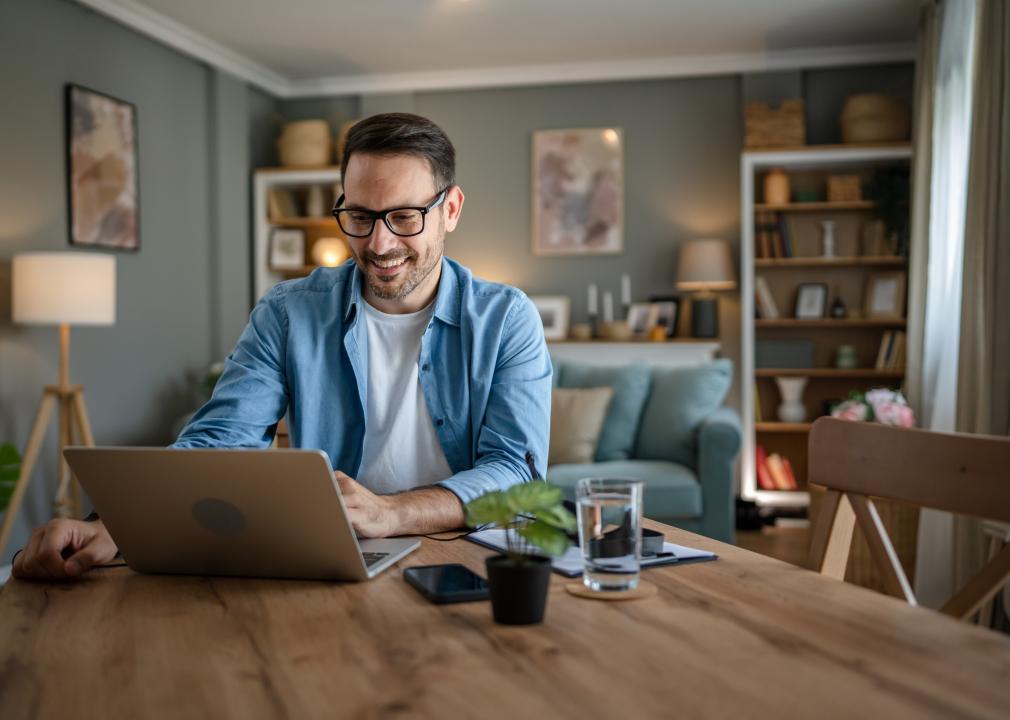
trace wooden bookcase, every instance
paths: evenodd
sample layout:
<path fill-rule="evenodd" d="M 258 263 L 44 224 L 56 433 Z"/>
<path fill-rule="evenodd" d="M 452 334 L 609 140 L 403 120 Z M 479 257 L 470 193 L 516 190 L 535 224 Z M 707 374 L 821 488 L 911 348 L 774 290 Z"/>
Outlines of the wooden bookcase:
<path fill-rule="evenodd" d="M 793 202 L 784 206 L 763 203 L 763 179 L 772 168 L 783 168 L 796 187 L 822 187 L 828 174 L 860 175 L 867 180 L 878 167 L 909 164 L 912 150 L 907 144 L 875 147 L 820 147 L 745 152 L 741 159 L 741 216 L 742 416 L 744 430 L 741 497 L 769 507 L 806 507 L 811 500 L 807 487 L 807 439 L 813 420 L 825 413 L 828 401 L 845 399 L 851 391 L 880 387 L 901 387 L 905 368 L 879 370 L 874 366 L 884 332 L 905 329 L 905 319 L 866 318 L 862 315 L 867 279 L 875 272 L 905 272 L 907 289 L 907 257 L 862 255 L 860 237 L 863 224 L 874 217 L 875 204 L 868 200 L 841 202 Z M 755 343 L 759 340 L 791 340 L 795 338 L 814 342 L 814 364 L 808 368 L 755 368 Z M 829 308 L 835 297 L 840 297 L 850 314 L 844 319 L 795 319 L 794 314 L 796 290 L 801 283 L 827 283 Z M 759 443 L 769 453 L 777 453 L 789 459 L 800 489 L 792 491 L 758 489 L 755 455 Z M 757 221 L 768 212 L 787 217 L 793 257 L 757 257 L 762 248 L 757 237 Z M 807 412 L 806 423 L 780 423 L 775 413 L 780 400 L 775 377 L 808 377 L 803 399 Z M 756 277 L 763 277 L 779 310 L 780 318 L 755 318 Z M 835 221 L 836 250 L 833 258 L 822 257 L 820 221 Z M 837 347 L 845 344 L 855 347 L 858 364 L 854 369 L 837 369 L 834 364 Z M 761 422 L 756 421 L 756 401 L 761 409 Z"/>
<path fill-rule="evenodd" d="M 271 287 L 281 280 L 308 275 L 316 267 L 311 260 L 312 245 L 318 239 L 328 237 L 344 238 L 335 219 L 329 213 L 339 189 L 341 178 L 339 166 L 307 169 L 273 168 L 261 168 L 253 172 L 253 186 L 254 233 L 253 242 L 253 305 Z M 305 232 L 304 264 L 298 268 L 272 268 L 269 261 L 271 233 L 278 228 L 296 228 Z M 295 198 L 295 215 L 283 215 L 271 209 L 270 194 L 275 189 L 285 190 Z M 313 186 L 321 190 L 324 215 L 320 217 L 307 217 L 303 215 L 305 194 Z"/>

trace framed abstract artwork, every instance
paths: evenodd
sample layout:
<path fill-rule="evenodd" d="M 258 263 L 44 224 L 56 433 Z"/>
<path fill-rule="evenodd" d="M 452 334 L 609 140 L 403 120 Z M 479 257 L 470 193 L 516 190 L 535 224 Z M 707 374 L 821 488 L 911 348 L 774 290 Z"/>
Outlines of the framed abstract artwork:
<path fill-rule="evenodd" d="M 532 250 L 535 255 L 567 255 L 616 254 L 623 251 L 623 136 L 620 128 L 593 128 L 534 131 L 533 136 L 532 161 Z"/>
<path fill-rule="evenodd" d="M 132 104 L 77 85 L 70 84 L 65 87 L 69 237 L 71 245 L 88 246 L 105 249 L 139 250 L 139 204 L 136 107 Z"/>

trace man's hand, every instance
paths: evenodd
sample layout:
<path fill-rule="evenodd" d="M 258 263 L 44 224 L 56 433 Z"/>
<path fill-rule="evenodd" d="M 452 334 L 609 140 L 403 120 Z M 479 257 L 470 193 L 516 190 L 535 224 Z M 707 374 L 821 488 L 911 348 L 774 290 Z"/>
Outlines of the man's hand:
<path fill-rule="evenodd" d="M 353 528 L 360 537 L 373 538 L 401 535 L 433 533 L 460 528 L 465 524 L 465 515 L 462 504 L 455 494 L 442 487 L 424 487 L 391 495 L 377 495 L 338 470 L 334 475 L 339 486 Z"/>
<path fill-rule="evenodd" d="M 102 521 L 89 522 L 65 519 L 54 519 L 45 525 L 35 529 L 26 547 L 16 557 L 12 570 L 13 577 L 22 578 L 53 579 L 70 579 L 78 577 L 94 565 L 107 563 L 114 558 L 118 550 Z"/>

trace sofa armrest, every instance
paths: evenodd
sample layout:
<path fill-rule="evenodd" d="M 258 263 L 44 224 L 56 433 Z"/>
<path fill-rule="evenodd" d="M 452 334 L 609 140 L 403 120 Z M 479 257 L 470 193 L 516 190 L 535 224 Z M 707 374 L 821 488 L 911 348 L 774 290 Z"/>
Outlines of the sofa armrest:
<path fill-rule="evenodd" d="M 733 489 L 734 463 L 741 446 L 742 436 L 740 421 L 736 412 L 723 406 L 707 417 L 699 426 L 697 471 L 702 493 L 703 513 L 700 531 L 704 535 L 726 542 L 734 542 L 734 512 Z"/>

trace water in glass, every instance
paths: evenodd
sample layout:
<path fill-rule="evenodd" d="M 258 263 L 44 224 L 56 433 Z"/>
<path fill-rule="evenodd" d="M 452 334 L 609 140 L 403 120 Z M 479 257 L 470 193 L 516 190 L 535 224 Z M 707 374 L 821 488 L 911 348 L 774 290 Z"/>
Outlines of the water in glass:
<path fill-rule="evenodd" d="M 584 563 L 583 583 L 593 591 L 621 591 L 636 588 L 639 578 L 641 523 L 642 510 L 641 503 L 642 482 L 635 480 L 584 479 L 579 485 L 577 510 L 580 542 Z"/>

